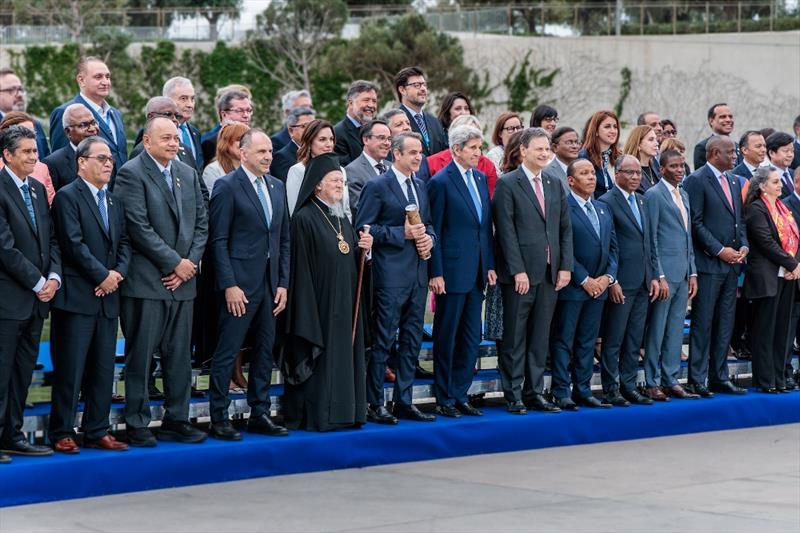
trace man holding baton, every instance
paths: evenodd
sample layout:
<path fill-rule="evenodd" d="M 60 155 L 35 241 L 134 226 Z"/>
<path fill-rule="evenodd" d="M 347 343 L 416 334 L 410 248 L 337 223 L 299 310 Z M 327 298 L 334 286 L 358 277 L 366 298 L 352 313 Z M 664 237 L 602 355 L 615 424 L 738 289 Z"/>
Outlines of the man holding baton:
<path fill-rule="evenodd" d="M 396 425 L 398 417 L 421 421 L 435 421 L 435 416 L 420 412 L 412 403 L 412 389 L 416 363 L 421 345 L 427 284 L 427 261 L 436 240 L 431 226 L 427 192 L 422 181 L 413 177 L 419 168 L 423 156 L 421 135 L 411 132 L 403 132 L 394 137 L 391 148 L 394 159 L 394 166 L 383 174 L 367 182 L 362 190 L 355 227 L 370 226 L 373 237 L 372 262 L 376 329 L 372 354 L 367 366 L 367 419 L 372 422 Z M 400 331 L 394 394 L 394 416 L 384 407 L 383 382 L 387 358 L 394 343 L 398 326 Z"/>

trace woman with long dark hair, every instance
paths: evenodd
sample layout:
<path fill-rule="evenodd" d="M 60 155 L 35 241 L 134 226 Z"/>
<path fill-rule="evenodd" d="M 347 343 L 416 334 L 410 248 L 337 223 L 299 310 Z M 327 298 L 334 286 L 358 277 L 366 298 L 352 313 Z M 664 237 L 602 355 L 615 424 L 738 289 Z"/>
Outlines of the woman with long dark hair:
<path fill-rule="evenodd" d="M 452 121 L 459 116 L 464 115 L 476 115 L 475 111 L 469 99 L 465 94 L 456 91 L 448 93 L 443 100 L 437 117 L 441 123 L 446 133 L 452 124 Z"/>
<path fill-rule="evenodd" d="M 620 153 L 618 145 L 620 128 L 618 119 L 614 111 L 602 110 L 594 113 L 590 119 L 584 132 L 583 145 L 578 158 L 585 158 L 592 162 L 596 173 L 597 183 L 594 195 L 597 199 L 610 189 L 613 183 L 613 168 Z"/>

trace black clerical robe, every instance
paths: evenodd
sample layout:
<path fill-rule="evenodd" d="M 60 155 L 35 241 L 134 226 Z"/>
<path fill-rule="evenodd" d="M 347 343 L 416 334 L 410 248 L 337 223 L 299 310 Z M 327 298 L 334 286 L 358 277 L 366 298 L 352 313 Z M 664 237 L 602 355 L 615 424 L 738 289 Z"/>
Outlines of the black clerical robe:
<path fill-rule="evenodd" d="M 287 312 L 287 336 L 282 368 L 286 379 L 283 409 L 287 428 L 320 431 L 364 425 L 366 413 L 366 375 L 363 336 L 363 315 L 359 314 L 355 345 L 351 337 L 357 283 L 358 263 L 360 255 L 355 232 L 346 217 L 341 219 L 331 216 L 327 207 L 313 199 L 297 210 L 292 217 L 291 262 L 289 297 Z M 350 248 L 348 255 L 341 253 L 333 226 L 338 230 L 340 222 L 343 236 Z"/>

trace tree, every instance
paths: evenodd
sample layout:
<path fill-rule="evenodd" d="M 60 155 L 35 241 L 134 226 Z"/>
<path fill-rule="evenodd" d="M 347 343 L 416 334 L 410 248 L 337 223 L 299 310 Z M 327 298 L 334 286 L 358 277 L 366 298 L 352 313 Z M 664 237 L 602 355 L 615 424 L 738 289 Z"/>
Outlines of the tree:
<path fill-rule="evenodd" d="M 11 0 L 17 23 L 46 22 L 50 25 L 62 26 L 67 30 L 71 42 L 77 43 L 79 48 L 82 48 L 82 42 L 95 31 L 98 26 L 124 23 L 124 15 L 120 11 L 117 17 L 110 16 L 112 12 L 124 6 L 125 0 Z"/>
<path fill-rule="evenodd" d="M 187 18 L 199 15 L 205 18 L 209 24 L 209 40 L 217 41 L 219 33 L 219 24 L 224 15 L 237 17 L 242 5 L 242 0 L 204 0 L 200 2 L 193 0 L 121 0 L 126 2 L 126 6 L 130 8 L 141 8 L 143 12 L 133 16 L 134 18 L 149 21 L 143 24 L 137 24 L 135 19 L 132 25 L 153 25 L 150 14 L 146 13 L 145 10 L 179 8 L 186 10 L 167 12 L 164 22 L 168 27 L 175 15 L 179 18 Z"/>
<path fill-rule="evenodd" d="M 531 51 L 528 51 L 519 65 L 512 68 L 503 81 L 503 85 L 507 88 L 509 96 L 508 106 L 511 111 L 522 112 L 535 108 L 540 102 L 539 89 L 552 87 L 554 79 L 561 69 L 548 70 L 544 68 L 537 68 L 530 64 Z"/>

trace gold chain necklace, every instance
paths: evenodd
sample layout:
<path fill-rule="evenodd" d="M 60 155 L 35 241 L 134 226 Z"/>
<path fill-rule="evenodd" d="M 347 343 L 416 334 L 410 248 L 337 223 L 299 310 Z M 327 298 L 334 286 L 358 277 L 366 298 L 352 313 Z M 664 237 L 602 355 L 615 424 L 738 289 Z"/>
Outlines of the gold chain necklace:
<path fill-rule="evenodd" d="M 345 241 L 342 232 L 342 224 L 341 219 L 338 219 L 339 228 L 338 232 L 328 217 L 316 201 L 312 200 L 312 202 L 320 211 L 324 218 L 336 235 L 338 241 L 338 245 L 339 251 L 343 254 L 348 254 L 350 250 L 349 244 Z"/>

